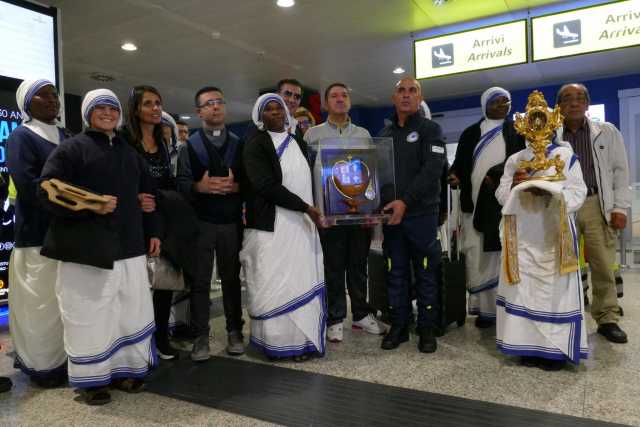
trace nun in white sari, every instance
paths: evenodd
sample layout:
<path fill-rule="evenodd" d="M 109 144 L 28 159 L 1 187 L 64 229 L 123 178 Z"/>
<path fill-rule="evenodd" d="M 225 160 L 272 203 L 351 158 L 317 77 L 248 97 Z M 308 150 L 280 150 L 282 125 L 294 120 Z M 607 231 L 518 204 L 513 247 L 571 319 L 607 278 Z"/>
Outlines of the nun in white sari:
<path fill-rule="evenodd" d="M 37 194 L 54 216 L 42 249 L 43 254 L 58 260 L 56 291 L 64 326 L 64 343 L 68 357 L 69 384 L 80 389 L 88 405 L 98 405 L 110 402 L 109 386 L 134 394 L 144 389 L 143 379 L 151 368 L 157 365 L 156 347 L 153 341 L 155 327 L 145 253 L 156 257 L 161 246 L 156 231 L 150 224 L 144 229 L 143 215 L 153 218 L 153 213 L 143 214 L 138 201 L 138 194 L 151 192 L 151 184 L 144 161 L 128 143 L 115 134 L 114 129 L 121 123 L 122 107 L 114 93 L 106 88 L 87 92 L 80 107 L 86 131 L 62 143 L 46 162 L 42 172 L 42 180 L 56 178 L 109 198 L 99 209 L 75 212 L 51 202 L 43 190 Z M 148 252 L 145 246 L 145 233 L 149 236 Z"/>
<path fill-rule="evenodd" d="M 533 159 L 533 152 L 530 147 L 511 156 L 507 161 L 496 197 L 503 206 L 501 227 L 502 241 L 502 266 L 497 298 L 497 346 L 503 353 L 522 357 L 523 364 L 549 370 L 560 370 L 568 360 L 576 365 L 588 355 L 588 348 L 583 309 L 583 295 L 577 257 L 577 244 L 574 216 L 584 201 L 587 192 L 582 176 L 580 165 L 569 144 L 563 141 L 550 144 L 547 149 L 547 157 L 560 157 L 565 163 L 563 172 L 567 179 L 553 182 L 536 180 L 522 182 L 514 186 L 514 177 L 520 161 Z M 555 173 L 554 169 L 535 173 L 540 176 Z"/>
<path fill-rule="evenodd" d="M 307 360 L 309 354 L 324 354 L 326 314 L 324 276 L 322 252 L 316 225 L 321 223 L 320 213 L 313 205 L 311 172 L 306 156 L 306 145 L 285 131 L 290 121 L 286 106 L 280 95 L 266 94 L 257 99 L 251 116 L 260 132 L 250 140 L 244 150 L 243 159 L 248 181 L 244 190 L 247 194 L 247 227 L 244 232 L 243 248 L 240 254 L 248 296 L 248 309 L 251 319 L 251 344 L 271 358 L 293 357 L 297 361 Z"/>
<path fill-rule="evenodd" d="M 47 158 L 64 138 L 64 131 L 55 124 L 59 106 L 58 96 L 54 84 L 47 80 L 25 80 L 18 88 L 16 98 L 23 120 L 22 125 L 15 129 L 7 143 L 8 158 L 7 163 L 18 193 L 16 203 L 15 247 L 12 252 L 9 265 L 9 281 L 11 289 L 9 296 L 11 335 L 16 354 L 15 366 L 29 375 L 36 384 L 45 387 L 57 387 L 67 382 L 67 358 L 63 342 L 63 326 L 55 292 L 57 261 L 41 255 L 40 251 L 49 222 L 49 216 L 36 199 L 36 183 Z"/>
<path fill-rule="evenodd" d="M 468 128 L 462 135 L 452 170 L 461 179 L 462 225 L 461 249 L 465 255 L 468 296 L 468 314 L 477 315 L 475 325 L 481 328 L 493 326 L 495 319 L 496 307 L 495 300 L 500 268 L 500 248 L 498 236 L 499 206 L 493 194 L 499 181 L 502 166 L 508 156 L 524 148 L 524 139 L 518 136 L 513 127 L 513 122 L 507 118 L 511 108 L 511 97 L 509 92 L 499 87 L 492 87 L 484 92 L 481 97 L 481 103 L 484 119 Z M 490 224 L 481 218 L 488 218 Z M 493 243 L 489 242 L 493 236 Z"/>

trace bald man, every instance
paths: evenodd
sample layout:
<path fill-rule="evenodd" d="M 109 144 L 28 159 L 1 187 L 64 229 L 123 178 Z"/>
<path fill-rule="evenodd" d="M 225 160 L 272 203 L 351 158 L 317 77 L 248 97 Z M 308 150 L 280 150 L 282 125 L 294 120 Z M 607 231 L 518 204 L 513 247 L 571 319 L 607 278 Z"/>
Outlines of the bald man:
<path fill-rule="evenodd" d="M 395 349 L 402 343 L 408 340 L 408 327 L 411 308 L 409 304 L 410 264 L 414 267 L 418 304 L 417 330 L 420 337 L 418 347 L 419 351 L 426 353 L 436 352 L 437 346 L 435 332 L 439 317 L 439 291 L 437 275 L 441 254 L 441 248 L 437 236 L 441 186 L 441 176 L 447 158 L 441 129 L 438 124 L 424 117 L 419 111 L 422 95 L 420 83 L 412 78 L 404 78 L 396 84 L 392 98 L 396 110 L 389 123 L 380 133 L 380 137 L 392 137 L 395 167 L 396 199 L 388 202 L 384 209 L 393 215 L 384 227 L 383 251 L 388 263 L 387 283 L 392 322 L 391 328 L 383 340 L 381 348 L 387 350 Z"/>

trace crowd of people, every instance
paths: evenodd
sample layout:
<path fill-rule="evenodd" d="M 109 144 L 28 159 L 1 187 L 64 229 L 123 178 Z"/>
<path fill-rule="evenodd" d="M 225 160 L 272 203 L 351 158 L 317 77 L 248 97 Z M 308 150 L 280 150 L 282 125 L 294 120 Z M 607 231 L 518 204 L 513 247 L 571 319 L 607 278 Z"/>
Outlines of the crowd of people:
<path fill-rule="evenodd" d="M 416 291 L 418 351 L 435 353 L 441 324 L 442 252 L 438 231 L 442 222 L 443 178 L 460 191 L 462 225 L 458 238 L 466 259 L 468 310 L 478 328 L 496 327 L 496 344 L 503 353 L 522 357 L 523 364 L 553 371 L 587 356 L 584 304 L 577 258 L 577 235 L 584 236 L 593 289 L 591 314 L 598 324 L 598 332 L 614 344 L 628 340 L 618 325 L 619 313 L 613 271 L 616 231 L 625 227 L 630 198 L 626 155 L 621 135 L 612 124 L 595 122 L 588 117 L 589 91 L 581 84 L 564 84 L 556 99 L 565 121 L 548 147 L 548 154 L 563 159 L 565 180 L 552 182 L 529 178 L 551 172 L 520 169 L 519 162 L 534 156 L 528 141 L 516 132 L 511 116 L 511 94 L 496 86 L 481 94 L 482 120 L 463 131 L 454 162 L 449 169 L 442 131 L 423 104 L 422 86 L 414 78 L 402 78 L 392 89 L 395 112 L 379 135 L 393 140 L 396 195 L 380 205 L 390 216 L 383 228 L 383 252 L 386 260 L 389 326 L 379 321 L 368 299 L 367 265 L 373 230 L 367 225 L 328 226 L 314 202 L 309 147 L 329 138 L 371 138 L 369 131 L 350 121 L 350 88 L 336 81 L 323 91 L 327 120 L 316 126 L 314 115 L 300 105 L 304 87 L 295 79 L 281 80 L 274 92 L 260 95 L 252 109 L 251 124 L 243 136 L 235 135 L 226 124 L 226 101 L 223 89 L 209 85 L 195 92 L 194 104 L 202 125 L 190 133 L 187 124 L 164 112 L 161 93 L 147 84 L 130 89 L 126 111 L 117 96 L 106 88 L 85 93 L 81 108 L 84 131 L 74 137 L 56 125 L 60 104 L 55 85 L 47 80 L 24 80 L 15 95 L 24 120 L 8 140 L 8 166 L 17 190 L 15 244 L 10 263 L 10 328 L 16 355 L 15 364 L 39 387 L 57 387 L 67 383 L 81 390 L 88 405 L 109 403 L 109 386 L 132 393 L 144 390 L 144 376 L 162 360 L 174 359 L 179 353 L 172 345 L 169 324 L 174 291 L 150 288 L 149 260 L 162 260 L 182 275 L 189 291 L 191 360 L 202 363 L 210 358 L 210 290 L 215 261 L 221 284 L 229 356 L 244 354 L 245 344 L 241 286 L 246 285 L 250 344 L 271 360 L 290 358 L 300 362 L 326 354 L 326 340 L 339 344 L 344 338 L 348 289 L 353 329 L 382 337 L 380 348 L 391 351 L 408 340 L 413 317 L 411 289 Z M 72 210 L 53 201 L 41 183 L 55 178 L 104 197 L 97 209 Z M 6 378 L 0 388 L 11 388 Z"/>

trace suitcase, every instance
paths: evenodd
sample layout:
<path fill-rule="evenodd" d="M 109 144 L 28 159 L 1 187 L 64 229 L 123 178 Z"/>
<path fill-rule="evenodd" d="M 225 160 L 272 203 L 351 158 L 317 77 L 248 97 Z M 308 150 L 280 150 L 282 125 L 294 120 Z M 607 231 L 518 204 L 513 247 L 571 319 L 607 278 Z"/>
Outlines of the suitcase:
<path fill-rule="evenodd" d="M 441 242 L 446 242 L 444 246 L 446 250 L 443 252 L 438 274 L 440 289 L 440 316 L 437 336 L 444 335 L 448 327 L 454 322 L 459 328 L 465 324 L 467 312 L 466 299 L 467 294 L 466 285 L 466 272 L 464 255 L 460 253 L 457 240 L 460 228 L 459 221 L 456 221 L 456 229 L 452 231 L 451 224 L 451 218 L 452 214 L 451 205 L 451 190 L 447 188 L 448 195 L 447 196 L 448 213 L 447 217 L 446 230 L 441 230 Z"/>
<path fill-rule="evenodd" d="M 377 317 L 384 322 L 389 322 L 389 308 L 386 281 L 386 274 L 387 264 L 383 254 L 381 243 L 381 230 L 374 230 L 374 237 L 370 249 L 368 259 L 368 303 L 376 312 Z M 379 238 L 375 238 L 376 234 Z"/>

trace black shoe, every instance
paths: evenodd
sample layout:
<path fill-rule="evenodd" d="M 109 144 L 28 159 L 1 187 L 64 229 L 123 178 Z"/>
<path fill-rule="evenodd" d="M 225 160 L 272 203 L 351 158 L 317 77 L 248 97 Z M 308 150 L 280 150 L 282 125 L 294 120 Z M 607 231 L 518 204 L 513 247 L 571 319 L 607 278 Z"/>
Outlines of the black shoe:
<path fill-rule="evenodd" d="M 566 360 L 557 360 L 542 358 L 540 357 L 538 367 L 543 370 L 548 371 L 559 371 L 563 369 L 566 365 Z"/>
<path fill-rule="evenodd" d="M 8 391 L 12 388 L 12 382 L 9 378 L 5 377 L 0 377 L 0 393 L 2 393 Z"/>
<path fill-rule="evenodd" d="M 210 358 L 210 349 L 209 338 L 208 333 L 200 336 L 194 341 L 194 343 L 190 357 L 195 362 L 204 362 Z"/>
<path fill-rule="evenodd" d="M 420 332 L 419 337 L 420 335 L 418 346 L 419 351 L 423 353 L 434 353 L 437 349 L 437 341 L 434 332 L 433 328 L 423 328 Z"/>
<path fill-rule="evenodd" d="M 238 356 L 244 354 L 245 350 L 242 333 L 237 331 L 232 331 L 228 333 L 228 343 L 226 349 L 227 354 L 234 356 Z"/>
<path fill-rule="evenodd" d="M 532 356 L 522 356 L 520 359 L 520 363 L 522 366 L 531 367 L 537 367 L 540 363 L 540 358 Z"/>
<path fill-rule="evenodd" d="M 598 326 L 597 332 L 605 337 L 609 341 L 615 343 L 627 343 L 628 341 L 627 334 L 615 323 L 605 323 Z"/>
<path fill-rule="evenodd" d="M 158 357 L 163 360 L 171 360 L 175 358 L 179 355 L 179 351 L 175 348 L 171 346 L 168 339 L 166 340 L 161 340 L 157 341 L 156 346 Z"/>
<path fill-rule="evenodd" d="M 83 395 L 86 403 L 93 406 L 103 405 L 111 402 L 111 397 L 108 387 L 93 387 L 82 390 Z"/>
<path fill-rule="evenodd" d="M 489 328 L 493 326 L 495 326 L 495 319 L 489 318 L 490 317 L 477 316 L 475 320 L 475 326 L 480 329 L 484 329 Z"/>
<path fill-rule="evenodd" d="M 405 342 L 409 340 L 409 335 L 407 326 L 400 327 L 392 325 L 388 333 L 384 337 L 381 344 L 381 348 L 385 350 L 391 350 L 397 348 L 400 344 Z"/>
<path fill-rule="evenodd" d="M 63 387 L 67 384 L 67 378 L 66 374 L 64 375 L 59 375 L 44 377 L 30 377 L 32 383 L 42 388 L 46 388 L 47 389 Z"/>

